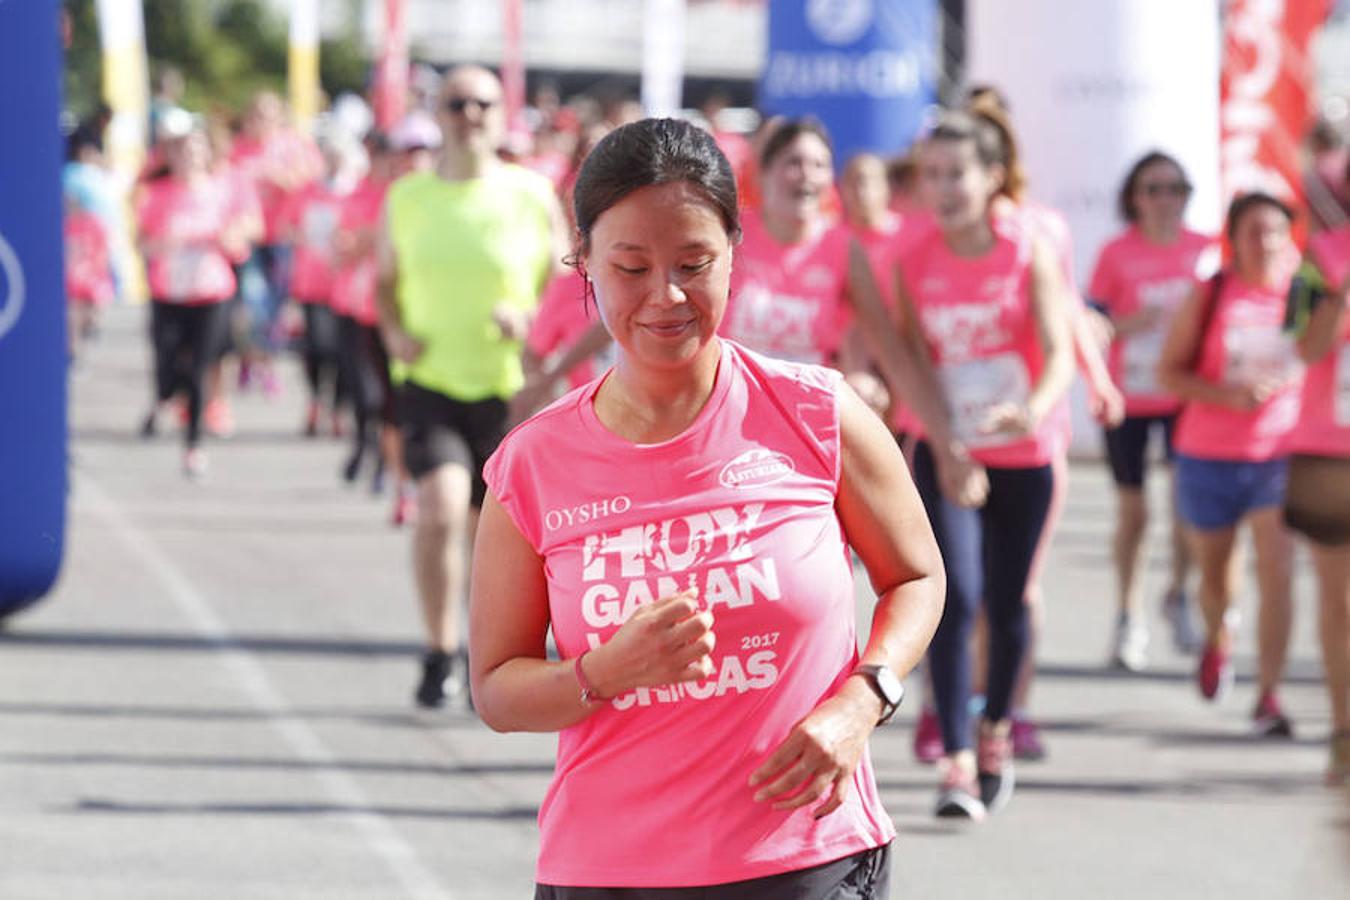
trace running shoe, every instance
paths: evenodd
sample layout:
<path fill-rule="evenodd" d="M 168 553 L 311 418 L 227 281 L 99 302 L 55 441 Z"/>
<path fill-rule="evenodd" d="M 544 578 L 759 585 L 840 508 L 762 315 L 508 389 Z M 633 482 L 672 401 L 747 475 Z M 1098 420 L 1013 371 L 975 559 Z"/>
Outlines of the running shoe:
<path fill-rule="evenodd" d="M 980 787 L 975 776 L 951 759 L 943 759 L 940 764 L 943 774 L 935 808 L 935 815 L 940 818 L 966 819 L 975 822 L 983 821 L 987 814 L 987 810 L 979 795 Z"/>
<path fill-rule="evenodd" d="M 356 449 L 349 457 L 342 470 L 342 477 L 345 482 L 349 484 L 355 482 L 359 475 L 364 457 L 363 449 Z"/>
<path fill-rule="evenodd" d="M 183 475 L 190 480 L 199 480 L 205 476 L 208 470 L 208 462 L 204 451 L 199 448 L 192 448 L 185 452 L 183 460 Z"/>
<path fill-rule="evenodd" d="M 407 492 L 401 492 L 395 501 L 391 522 L 393 527 L 399 527 L 414 521 L 416 517 L 416 501 L 414 496 Z"/>
<path fill-rule="evenodd" d="M 935 764 L 943 757 L 944 751 L 940 722 L 934 710 L 926 705 L 921 708 L 920 716 L 916 724 L 913 741 L 913 751 L 917 761 L 926 765 Z"/>
<path fill-rule="evenodd" d="M 1012 753 L 1012 742 L 1009 733 L 1000 734 L 986 722 L 981 728 L 978 741 L 977 758 L 978 782 L 981 801 L 989 815 L 999 812 L 1012 797 L 1015 781 Z"/>
<path fill-rule="evenodd" d="M 1184 590 L 1172 590 L 1166 594 L 1163 604 L 1163 614 L 1171 629 L 1173 644 L 1177 652 L 1185 654 L 1196 653 L 1203 645 L 1203 638 L 1196 626 L 1191 611 L 1190 599 Z"/>
<path fill-rule="evenodd" d="M 270 399 L 274 399 L 280 396 L 282 392 L 281 384 L 271 363 L 264 365 L 261 372 L 261 382 L 263 395 Z"/>
<path fill-rule="evenodd" d="M 1229 652 L 1216 643 L 1211 643 L 1204 650 L 1197 671 L 1197 681 L 1200 692 L 1204 699 L 1217 702 L 1225 697 L 1233 685 L 1235 674 Z"/>
<path fill-rule="evenodd" d="M 203 413 L 203 423 L 208 433 L 218 438 L 227 438 L 232 437 L 235 431 L 235 423 L 230 406 L 227 401 L 220 397 L 207 403 Z"/>
<path fill-rule="evenodd" d="M 1039 736 L 1038 726 L 1030 719 L 1023 714 L 1013 713 L 1011 729 L 1011 739 L 1014 759 L 1025 761 L 1038 761 L 1046 758 L 1047 752 Z"/>
<path fill-rule="evenodd" d="M 1117 668 L 1136 673 L 1144 670 L 1147 665 L 1148 634 L 1144 626 L 1123 613 L 1117 623 L 1113 641 L 1112 664 Z"/>
<path fill-rule="evenodd" d="M 462 698 L 467 695 L 468 679 L 466 660 L 462 654 L 435 650 L 425 654 L 422 661 L 422 674 L 415 693 L 416 704 L 425 708 L 441 708 Z"/>
<path fill-rule="evenodd" d="M 1261 694 L 1252 714 L 1253 730 L 1258 736 L 1288 738 L 1294 737 L 1291 722 L 1284 712 L 1276 694 L 1272 690 Z"/>
<path fill-rule="evenodd" d="M 1332 734 L 1330 741 L 1330 756 L 1326 779 L 1328 785 L 1333 787 L 1350 786 L 1350 730 L 1344 730 Z"/>

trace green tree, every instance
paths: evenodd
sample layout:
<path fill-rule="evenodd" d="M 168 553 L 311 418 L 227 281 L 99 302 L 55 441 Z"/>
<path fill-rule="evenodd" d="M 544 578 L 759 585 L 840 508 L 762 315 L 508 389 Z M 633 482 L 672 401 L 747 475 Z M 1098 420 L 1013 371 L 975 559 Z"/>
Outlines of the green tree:
<path fill-rule="evenodd" d="M 258 89 L 285 91 L 288 61 L 287 23 L 270 7 L 257 0 L 143 0 L 147 52 L 151 73 L 169 64 L 183 72 L 186 83 L 185 105 L 194 110 L 240 110 Z M 101 50 L 98 37 L 96 0 L 65 0 L 72 19 L 72 39 L 66 62 L 67 106 L 77 116 L 93 110 L 101 95 Z M 320 54 L 321 84 L 330 97 L 344 91 L 362 91 L 371 62 L 354 30 L 340 38 L 322 42 Z"/>

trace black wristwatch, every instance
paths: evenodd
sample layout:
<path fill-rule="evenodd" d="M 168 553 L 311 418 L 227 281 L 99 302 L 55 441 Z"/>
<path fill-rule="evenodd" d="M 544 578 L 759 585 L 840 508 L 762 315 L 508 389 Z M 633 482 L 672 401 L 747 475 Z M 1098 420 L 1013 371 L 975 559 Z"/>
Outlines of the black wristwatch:
<path fill-rule="evenodd" d="M 851 675 L 861 675 L 882 701 L 882 712 L 877 724 L 882 725 L 890 721 L 902 702 L 905 692 L 903 684 L 892 670 L 886 665 L 866 664 L 857 666 Z"/>

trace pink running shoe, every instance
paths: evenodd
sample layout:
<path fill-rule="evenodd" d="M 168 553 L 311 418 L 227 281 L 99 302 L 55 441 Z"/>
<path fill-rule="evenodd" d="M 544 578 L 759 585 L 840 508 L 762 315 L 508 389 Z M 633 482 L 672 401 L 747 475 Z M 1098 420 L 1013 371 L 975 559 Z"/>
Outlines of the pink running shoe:
<path fill-rule="evenodd" d="M 394 527 L 400 527 L 415 520 L 416 516 L 416 501 L 414 496 L 408 493 L 400 493 L 395 502 L 390 524 Z"/>
<path fill-rule="evenodd" d="M 1218 702 L 1224 698 L 1233 685 L 1235 675 L 1229 652 L 1216 643 L 1211 643 L 1206 646 L 1197 671 L 1197 682 L 1201 695 L 1207 700 Z"/>
<path fill-rule="evenodd" d="M 1027 717 L 1015 714 L 1012 719 L 1011 728 L 1011 738 L 1013 757 L 1018 760 L 1029 761 L 1038 761 L 1044 759 L 1046 755 L 1046 750 L 1040 739 L 1037 725 Z"/>
<path fill-rule="evenodd" d="M 941 763 L 942 778 L 934 810 L 935 815 L 940 818 L 966 819 L 975 822 L 982 822 L 988 813 L 980 797 L 980 786 L 976 777 L 953 760 L 945 759 Z"/>
<path fill-rule="evenodd" d="M 928 706 L 923 706 L 915 728 L 913 743 L 914 754 L 917 761 L 926 765 L 936 764 L 945 753 L 939 720 L 934 710 Z"/>
<path fill-rule="evenodd" d="M 1253 729 L 1257 735 L 1265 737 L 1293 738 L 1292 723 L 1284 712 L 1276 694 L 1272 691 L 1267 691 L 1261 695 L 1252 713 Z"/>
<path fill-rule="evenodd" d="M 1008 802 L 1014 792 L 1015 778 L 1012 755 L 1013 751 L 1010 734 L 999 734 L 989 724 L 983 723 L 978 740 L 977 757 L 978 781 L 981 800 L 988 814 L 998 813 Z"/>
<path fill-rule="evenodd" d="M 230 438 L 235 432 L 235 423 L 229 403 L 223 399 L 216 399 L 207 403 L 203 413 L 203 422 L 208 433 L 219 438 Z"/>

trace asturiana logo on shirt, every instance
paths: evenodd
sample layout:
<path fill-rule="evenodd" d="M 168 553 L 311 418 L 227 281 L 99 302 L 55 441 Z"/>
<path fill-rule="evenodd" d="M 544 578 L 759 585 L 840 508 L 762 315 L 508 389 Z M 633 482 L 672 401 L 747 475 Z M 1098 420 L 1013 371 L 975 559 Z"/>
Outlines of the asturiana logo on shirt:
<path fill-rule="evenodd" d="M 752 487 L 776 482 L 791 474 L 796 470 L 790 457 L 782 453 L 760 448 L 745 451 L 723 467 L 719 476 L 719 481 L 724 487 L 733 488 Z"/>

